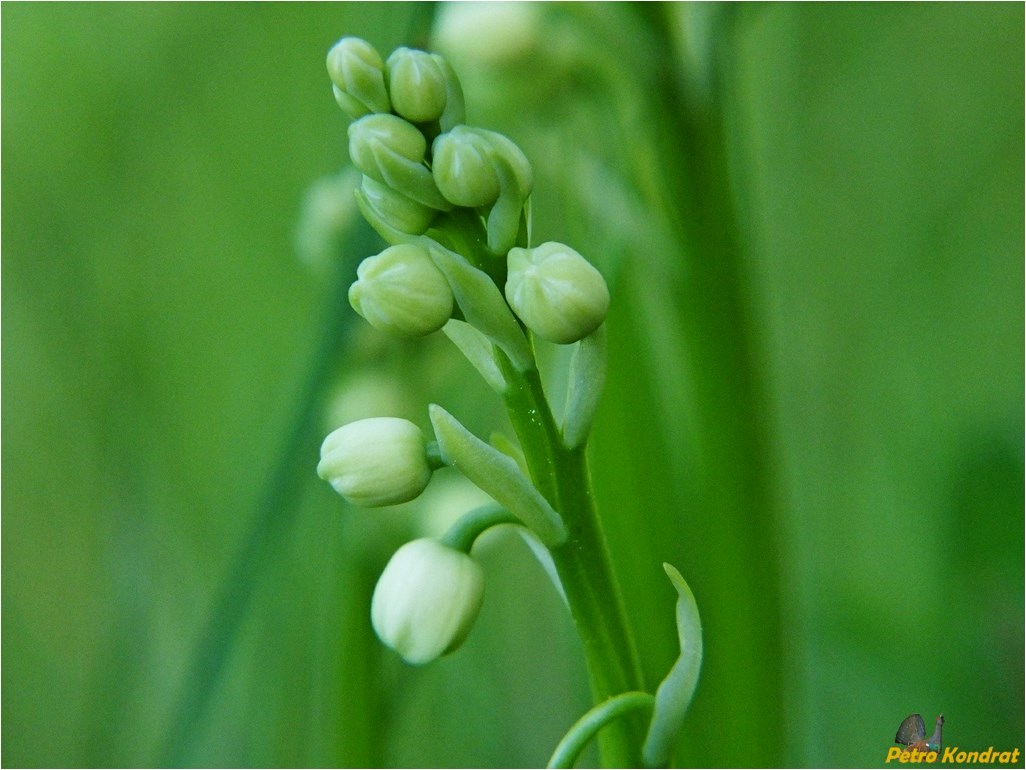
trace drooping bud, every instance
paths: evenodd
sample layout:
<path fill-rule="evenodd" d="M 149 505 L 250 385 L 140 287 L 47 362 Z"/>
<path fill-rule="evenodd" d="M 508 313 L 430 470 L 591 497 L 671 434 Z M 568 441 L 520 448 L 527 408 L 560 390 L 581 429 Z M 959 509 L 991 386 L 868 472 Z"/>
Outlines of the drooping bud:
<path fill-rule="evenodd" d="M 427 146 L 423 134 L 409 122 L 393 114 L 375 114 L 364 116 L 349 126 L 349 152 L 353 164 L 367 176 L 424 205 L 439 210 L 448 210 L 452 207 L 441 195 L 437 189 L 431 172 L 424 163 Z"/>
<path fill-rule="evenodd" d="M 372 325 L 379 330 L 404 336 L 424 336 L 440 329 L 452 315 L 454 296 L 447 280 L 423 247 L 410 243 L 391 246 L 377 255 L 363 259 L 357 270 L 358 280 L 349 288 L 349 300 L 354 309 Z"/>
<path fill-rule="evenodd" d="M 385 65 L 376 49 L 367 41 L 354 37 L 344 37 L 329 50 L 326 63 L 329 76 L 333 83 L 333 92 L 340 107 L 354 119 L 374 112 L 389 113 L 391 108 L 385 85 Z"/>
<path fill-rule="evenodd" d="M 438 212 L 413 200 L 385 185 L 365 175 L 360 186 L 360 196 L 366 208 L 364 214 L 374 224 L 373 218 L 377 218 L 391 227 L 408 234 L 415 235 L 423 234 L 428 228 Z"/>
<path fill-rule="evenodd" d="M 372 625 L 381 640 L 411 664 L 425 664 L 455 649 L 466 639 L 483 603 L 484 577 L 480 565 L 465 553 L 448 547 L 433 539 L 418 539 L 405 544 L 392 556 L 374 590 L 371 611 Z"/>
<path fill-rule="evenodd" d="M 416 425 L 404 419 L 391 417 L 376 417 L 356 421 L 335 429 L 323 442 L 317 471 L 319 476 L 330 483 L 335 490 L 352 504 L 367 507 L 375 507 L 399 504 L 416 498 L 426 487 L 432 474 L 423 434 Z"/>
<path fill-rule="evenodd" d="M 424 51 L 402 47 L 395 50 L 389 57 L 386 63 L 389 93 L 393 109 L 400 116 L 412 122 L 422 123 L 438 119 L 445 109 L 447 96 L 446 74 L 435 57 Z"/>
<path fill-rule="evenodd" d="M 432 171 L 437 188 L 447 200 L 456 205 L 470 207 L 492 206 L 487 219 L 488 246 L 495 253 L 504 254 L 515 244 L 523 207 L 533 188 L 533 171 L 525 155 L 515 143 L 501 134 L 483 129 L 464 126 L 458 126 L 436 138 L 432 147 L 433 161 Z"/>
<path fill-rule="evenodd" d="M 532 332 L 553 343 L 566 344 L 582 339 L 595 331 L 605 318 L 610 300 L 607 286 L 600 272 L 575 250 L 561 243 L 547 242 L 533 249 L 513 248 L 508 255 L 508 270 L 505 294 L 507 301 L 516 314 Z"/>

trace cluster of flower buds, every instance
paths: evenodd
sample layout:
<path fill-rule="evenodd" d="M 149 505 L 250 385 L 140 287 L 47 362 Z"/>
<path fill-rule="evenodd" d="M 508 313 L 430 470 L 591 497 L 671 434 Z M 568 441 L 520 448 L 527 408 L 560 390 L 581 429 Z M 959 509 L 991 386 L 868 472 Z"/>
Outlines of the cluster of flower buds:
<path fill-rule="evenodd" d="M 345 36 L 328 52 L 327 67 L 336 101 L 352 120 L 348 132 L 350 159 L 362 178 L 355 194 L 361 213 L 390 246 L 361 262 L 348 296 L 351 306 L 376 329 L 401 336 L 421 336 L 443 329 L 497 392 L 505 391 L 504 364 L 524 372 L 536 366 L 526 332 L 560 345 L 580 342 L 581 393 L 570 401 L 564 433 L 568 446 L 578 446 L 586 436 L 591 414 L 601 383 L 593 352 L 611 299 L 601 274 L 573 248 L 553 242 L 530 248 L 526 210 L 533 187 L 533 169 L 519 146 L 500 133 L 464 124 L 463 92 L 455 73 L 442 56 L 403 47 L 385 59 L 365 40 Z M 418 426 L 398 418 L 368 418 L 338 428 L 323 442 L 318 474 L 351 504 L 368 507 L 395 505 L 418 498 L 439 465 L 451 465 L 493 497 L 551 547 L 566 537 L 562 520 L 512 458 L 476 438 L 444 410 L 432 406 L 431 420 L 438 442 L 430 448 Z M 482 571 L 467 552 L 436 540 L 417 540 L 400 549 L 384 571 L 373 597 L 372 622 L 379 637 L 411 663 L 424 663 L 456 648 L 467 634 L 482 602 Z"/>
<path fill-rule="evenodd" d="M 390 249 L 367 260 L 349 297 L 355 309 L 377 328 L 397 334 L 419 336 L 443 327 L 461 293 L 451 270 L 442 276 L 428 266 L 440 250 L 451 249 L 497 282 L 506 279 L 505 296 L 520 325 L 549 341 L 565 344 L 587 337 L 602 323 L 610 299 L 602 275 L 572 248 L 552 243 L 528 249 L 525 208 L 533 188 L 533 168 L 519 147 L 500 133 L 464 124 L 463 92 L 455 72 L 441 55 L 400 47 L 385 60 L 368 41 L 345 36 L 328 52 L 327 67 L 336 101 L 352 120 L 348 131 L 350 159 L 363 178 L 355 197 L 366 219 L 392 247 L 406 246 L 401 252 Z M 493 315 L 510 311 L 499 308 L 488 311 Z M 475 292 L 463 290 L 471 303 Z"/>
<path fill-rule="evenodd" d="M 379 637 L 411 664 L 423 664 L 457 648 L 469 632 L 481 606 L 483 593 L 483 572 L 470 555 L 428 538 L 408 543 L 397 551 L 385 569 L 374 591 L 371 613 L 372 624 Z M 388 506 L 407 502 L 419 496 L 427 486 L 433 472 L 424 435 L 415 424 L 397 417 L 364 418 L 336 429 L 323 441 L 317 473 L 351 504 L 366 507 Z"/>
<path fill-rule="evenodd" d="M 389 246 L 362 261 L 347 296 L 353 308 L 376 329 L 401 336 L 423 336 L 442 329 L 493 389 L 504 397 L 522 446 L 500 435 L 485 443 L 439 405 L 428 406 L 434 442 L 409 420 L 392 417 L 362 418 L 334 430 L 323 442 L 317 473 L 353 506 L 378 507 L 406 503 L 422 495 L 437 468 L 449 465 L 495 501 L 464 513 L 441 538 L 414 539 L 398 549 L 382 571 L 371 600 L 371 622 L 379 638 L 410 664 L 425 664 L 460 647 L 483 606 L 484 571 L 470 553 L 476 538 L 492 525 L 519 524 L 531 532 L 530 540 L 559 582 L 554 556 L 578 551 L 569 524 L 555 507 L 567 503 L 566 489 L 552 482 L 560 460 L 584 449 L 605 378 L 605 320 L 611 297 L 601 273 L 572 247 L 556 242 L 531 244 L 529 199 L 534 183 L 532 167 L 519 147 L 502 134 L 465 124 L 462 87 L 443 56 L 401 47 L 384 60 L 368 41 L 345 36 L 328 52 L 327 67 L 336 101 L 349 116 L 349 155 L 360 180 L 346 179 L 363 216 Z M 697 681 L 701 658 L 701 626 L 693 595 L 679 572 L 664 565 L 678 592 L 677 623 L 682 654 L 653 696 L 631 691 L 604 700 L 571 730 L 569 746 L 618 715 L 624 703 L 651 708 L 653 717 L 642 749 L 647 767 L 666 767 Z M 565 406 L 556 419 L 543 389 L 531 336 L 558 345 L 575 345 L 568 365 Z M 531 474 L 544 474 L 549 483 L 539 486 Z M 573 764 L 557 750 L 561 767 Z"/>

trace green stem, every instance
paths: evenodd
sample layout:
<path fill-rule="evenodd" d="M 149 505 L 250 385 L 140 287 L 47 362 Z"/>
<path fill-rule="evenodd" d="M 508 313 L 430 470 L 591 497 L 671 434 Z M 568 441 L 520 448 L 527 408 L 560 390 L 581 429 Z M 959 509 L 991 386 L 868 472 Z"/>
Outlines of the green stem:
<path fill-rule="evenodd" d="M 469 554 L 475 541 L 483 532 L 492 527 L 504 524 L 522 525 L 521 521 L 504 507 L 495 503 L 490 503 L 474 509 L 464 515 L 452 525 L 440 539 L 443 544 L 461 552 Z"/>
<path fill-rule="evenodd" d="M 566 542 L 550 550 L 584 649 L 594 703 L 600 703 L 617 694 L 645 689 L 639 661 L 595 506 L 584 448 L 566 449 L 544 394 L 538 370 L 520 372 L 500 355 L 504 375 L 509 385 L 505 395 L 507 410 L 522 447 L 532 479 L 539 490 L 562 517 L 569 533 Z M 635 718 L 620 721 L 602 733 L 599 741 L 603 764 L 608 767 L 640 767 L 644 725 Z"/>
<path fill-rule="evenodd" d="M 590 741 L 604 727 L 623 715 L 636 710 L 651 710 L 654 704 L 654 698 L 650 693 L 640 692 L 629 692 L 614 697 L 598 704 L 581 717 L 570 729 L 557 746 L 546 768 L 572 768 L 581 753 Z"/>

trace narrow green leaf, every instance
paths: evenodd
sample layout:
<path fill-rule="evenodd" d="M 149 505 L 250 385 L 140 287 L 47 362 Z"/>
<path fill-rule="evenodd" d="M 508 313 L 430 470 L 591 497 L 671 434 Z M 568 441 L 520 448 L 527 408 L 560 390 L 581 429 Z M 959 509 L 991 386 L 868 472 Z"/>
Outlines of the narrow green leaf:
<path fill-rule="evenodd" d="M 562 429 L 563 441 L 567 448 L 574 449 L 584 444 L 588 437 L 594 417 L 599 405 L 605 382 L 606 370 L 606 333 L 604 323 L 590 335 L 579 342 L 571 360 L 566 405 L 564 412 Z"/>
<path fill-rule="evenodd" d="M 652 768 L 668 766 L 677 737 L 697 686 L 702 658 L 702 636 L 699 612 L 692 592 L 684 579 L 672 565 L 664 563 L 664 568 L 679 595 L 676 610 L 678 631 L 681 653 L 673 667 L 656 691 L 654 713 L 644 745 L 643 756 L 646 766 Z"/>
<path fill-rule="evenodd" d="M 499 369 L 494 357 L 494 347 L 491 341 L 482 333 L 468 323 L 451 318 L 442 329 L 446 335 L 464 355 L 493 390 L 500 395 L 506 392 L 507 384 Z"/>
<path fill-rule="evenodd" d="M 521 527 L 517 531 L 545 572 L 548 576 L 567 609 L 569 610 L 569 603 L 551 553 L 531 530 Z"/>
<path fill-rule="evenodd" d="M 555 547 L 566 539 L 566 529 L 560 517 L 519 468 L 513 459 L 476 437 L 448 412 L 439 406 L 432 404 L 429 408 L 429 414 L 443 459 L 515 515 L 527 526 L 532 529 L 546 546 Z"/>
<path fill-rule="evenodd" d="M 455 297 L 468 322 L 502 348 L 519 371 L 526 371 L 534 367 L 534 360 L 527 340 L 502 294 L 489 276 L 473 266 L 461 256 L 443 247 L 429 238 L 424 238 L 423 243 L 429 250 L 436 264 L 449 281 Z"/>
<path fill-rule="evenodd" d="M 489 438 L 489 444 L 502 453 L 512 458 L 517 464 L 525 476 L 529 477 L 529 471 L 526 459 L 522 449 L 516 442 L 500 431 L 494 431 Z"/>
<path fill-rule="evenodd" d="M 487 221 L 488 245 L 493 252 L 503 254 L 515 246 L 522 212 L 528 196 L 518 183 L 518 176 L 504 157 L 497 155 L 493 163 L 500 180 L 500 194 L 489 213 Z"/>

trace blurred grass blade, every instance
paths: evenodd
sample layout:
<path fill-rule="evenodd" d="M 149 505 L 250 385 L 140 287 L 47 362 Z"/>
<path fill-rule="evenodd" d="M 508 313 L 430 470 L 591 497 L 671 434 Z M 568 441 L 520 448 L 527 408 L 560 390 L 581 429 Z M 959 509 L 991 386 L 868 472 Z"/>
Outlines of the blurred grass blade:
<path fill-rule="evenodd" d="M 308 473 L 301 467 L 318 441 L 317 430 L 321 413 L 323 392 L 338 356 L 344 351 L 345 321 L 348 310 L 339 300 L 352 278 L 352 265 L 343 260 L 337 267 L 338 278 L 327 293 L 326 309 L 321 320 L 322 339 L 316 350 L 297 408 L 292 431 L 282 443 L 276 470 L 271 475 L 248 532 L 232 566 L 228 569 L 222 588 L 214 603 L 185 674 L 179 702 L 172 716 L 162 751 L 162 765 L 174 767 L 186 765 L 199 728 L 204 721 L 249 608 L 261 574 L 275 563 L 275 555 L 283 546 L 295 512 L 294 496 L 313 472 L 315 459 L 311 457 Z M 345 236 L 345 254 L 361 254 L 376 248 L 377 238 L 362 222 L 357 222 Z"/>

